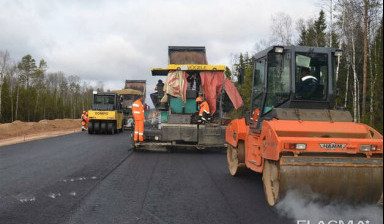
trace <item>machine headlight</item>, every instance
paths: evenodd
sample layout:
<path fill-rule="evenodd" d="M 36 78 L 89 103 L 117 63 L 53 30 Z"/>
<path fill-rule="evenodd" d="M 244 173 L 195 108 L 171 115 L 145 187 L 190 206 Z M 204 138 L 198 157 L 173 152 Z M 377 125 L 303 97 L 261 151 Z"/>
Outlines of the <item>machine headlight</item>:
<path fill-rule="evenodd" d="M 286 149 L 297 150 L 305 150 L 307 149 L 307 145 L 303 143 L 286 143 L 288 144 L 284 144 L 284 148 Z"/>
<path fill-rule="evenodd" d="M 381 149 L 378 149 L 376 145 L 360 145 L 360 151 L 363 152 L 378 151 Z"/>
<path fill-rule="evenodd" d="M 305 144 L 296 144 L 296 149 L 303 150 L 305 150 L 307 147 L 307 145 Z"/>
<path fill-rule="evenodd" d="M 284 48 L 280 46 L 276 46 L 274 49 L 275 53 L 283 53 L 284 49 Z"/>
<path fill-rule="evenodd" d="M 337 57 L 341 57 L 343 53 L 341 50 L 336 50 L 335 53 L 336 58 Z"/>

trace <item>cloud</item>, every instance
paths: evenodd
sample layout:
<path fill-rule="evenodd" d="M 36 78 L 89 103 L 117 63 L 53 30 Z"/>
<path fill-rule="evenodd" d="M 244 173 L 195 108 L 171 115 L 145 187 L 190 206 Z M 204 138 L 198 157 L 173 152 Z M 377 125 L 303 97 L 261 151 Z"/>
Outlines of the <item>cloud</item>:
<path fill-rule="evenodd" d="M 50 72 L 61 71 L 69 75 L 77 75 L 88 81 L 103 81 L 106 88 L 117 89 L 122 87 L 125 79 L 147 79 L 150 86 L 154 86 L 157 80 L 150 76 L 150 67 L 162 67 L 167 65 L 167 46 L 172 45 L 188 45 L 207 46 L 208 61 L 213 64 L 224 64 L 229 65 L 231 61 L 231 55 L 246 51 L 253 52 L 256 41 L 269 38 L 271 15 L 282 10 L 296 19 L 300 17 L 306 18 L 314 16 L 318 11 L 311 0 L 296 0 L 294 4 L 290 1 L 282 0 L 265 1 L 257 0 L 213 0 L 207 1 L 197 0 L 193 1 L 185 0 L 144 0 L 140 1 L 96 0 L 81 1 L 69 0 L 65 1 L 55 0 L 50 1 L 36 0 L 2 0 L 0 4 L 0 50 L 8 50 L 13 58 L 19 59 L 26 54 L 31 54 L 36 60 L 43 59 L 47 61 Z"/>
<path fill-rule="evenodd" d="M 142 65 L 142 61 L 151 61 L 151 56 L 147 57 L 141 52 L 129 41 L 120 36 L 110 35 L 107 35 L 104 40 L 97 42 L 84 43 L 76 48 L 69 48 L 65 45 L 60 47 L 62 51 L 59 55 L 53 52 L 48 56 L 54 60 L 53 67 L 59 67 L 68 72 L 75 74 L 82 74 L 81 76 L 86 79 L 92 79 L 96 77 L 106 82 L 111 77 L 128 77 L 132 79 L 139 78 L 144 75 L 139 73 L 144 70 L 146 67 Z"/>

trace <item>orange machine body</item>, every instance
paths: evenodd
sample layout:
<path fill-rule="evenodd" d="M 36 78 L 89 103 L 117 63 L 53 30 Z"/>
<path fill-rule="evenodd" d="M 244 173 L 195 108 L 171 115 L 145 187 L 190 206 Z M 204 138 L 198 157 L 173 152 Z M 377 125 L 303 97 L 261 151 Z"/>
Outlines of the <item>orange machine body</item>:
<path fill-rule="evenodd" d="M 272 207 L 291 190 L 298 191 L 312 200 L 314 195 L 318 195 L 322 200 L 332 202 L 343 202 L 356 204 L 363 203 L 377 203 L 382 195 L 383 183 L 383 136 L 375 130 L 367 125 L 353 122 L 352 115 L 346 110 L 339 108 L 334 104 L 337 91 L 334 72 L 337 58 L 342 55 L 341 50 L 333 48 L 322 48 L 303 46 L 272 46 L 255 55 L 250 111 L 247 111 L 244 119 L 233 120 L 226 128 L 227 158 L 229 171 L 232 176 L 240 175 L 247 168 L 263 174 L 262 178 L 267 202 Z M 309 71 L 315 79 L 309 83 L 302 79 L 302 75 Z"/>
<path fill-rule="evenodd" d="M 260 173 L 263 171 L 264 163 L 264 159 L 277 161 L 284 155 L 297 157 L 303 155 L 316 154 L 345 156 L 347 157 L 355 155 L 356 156 L 360 155 L 369 158 L 373 157 L 378 158 L 382 158 L 383 152 L 383 136 L 375 130 L 367 125 L 350 122 L 303 121 L 283 120 L 274 119 L 269 121 L 263 121 L 263 127 L 260 133 L 255 132 L 246 124 L 245 119 L 238 119 L 232 121 L 228 126 L 226 132 L 226 142 L 234 147 L 238 146 L 239 141 L 243 141 L 245 146 L 245 164 L 250 169 Z M 368 151 L 364 152 L 360 151 L 360 145 L 370 145 L 375 147 L 376 151 Z M 307 149 L 293 149 L 289 147 L 293 144 L 305 144 Z M 340 164 L 340 166 L 347 166 L 350 164 Z"/>

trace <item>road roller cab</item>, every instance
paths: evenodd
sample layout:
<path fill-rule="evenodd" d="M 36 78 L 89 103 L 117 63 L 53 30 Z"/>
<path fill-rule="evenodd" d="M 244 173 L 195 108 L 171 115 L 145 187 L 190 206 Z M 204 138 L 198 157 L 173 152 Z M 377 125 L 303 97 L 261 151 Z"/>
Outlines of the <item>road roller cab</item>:
<path fill-rule="evenodd" d="M 335 73 L 337 58 L 342 52 L 337 49 L 295 46 L 273 46 L 255 55 L 251 107 L 245 118 L 234 120 L 229 124 L 226 130 L 226 141 L 229 145 L 227 155 L 229 170 L 232 175 L 236 175 L 246 168 L 263 174 L 264 189 L 268 203 L 273 206 L 290 190 L 300 191 L 307 196 L 320 195 L 323 200 L 330 201 L 344 201 L 354 203 L 373 203 L 379 201 L 382 194 L 383 182 L 383 136 L 372 128 L 364 124 L 354 123 L 351 115 L 347 110 L 335 110 L 334 99 L 336 94 Z"/>
<path fill-rule="evenodd" d="M 121 106 L 119 94 L 112 92 L 103 92 L 99 93 L 94 91 L 93 95 L 92 104 L 92 110 L 88 111 L 89 122 L 88 131 L 89 134 L 112 134 L 123 131 L 123 117 L 122 106 Z"/>
<path fill-rule="evenodd" d="M 133 130 L 134 128 L 134 120 L 132 112 L 132 104 L 135 100 L 135 99 L 138 95 L 142 95 L 144 98 L 143 102 L 145 102 L 146 90 L 146 80 L 126 80 L 125 83 L 124 89 L 120 90 L 113 90 L 112 92 L 118 93 L 119 94 L 122 107 L 123 115 L 124 113 L 123 123 L 124 129 L 129 129 Z"/>

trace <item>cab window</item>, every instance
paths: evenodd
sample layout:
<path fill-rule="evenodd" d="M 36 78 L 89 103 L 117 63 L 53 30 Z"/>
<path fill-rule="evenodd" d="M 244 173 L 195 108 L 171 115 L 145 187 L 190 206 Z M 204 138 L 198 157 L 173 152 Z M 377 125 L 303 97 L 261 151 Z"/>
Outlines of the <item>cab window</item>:
<path fill-rule="evenodd" d="M 297 53 L 295 57 L 296 61 L 296 65 L 295 86 L 296 84 L 295 93 L 295 99 L 300 100 L 306 100 L 323 101 L 327 99 L 328 85 L 328 76 L 329 72 L 328 65 L 328 54 L 302 53 Z"/>
<path fill-rule="evenodd" d="M 289 99 L 290 93 L 290 60 L 290 55 L 287 51 L 285 54 L 273 53 L 269 54 L 268 59 L 268 64 L 267 87 L 268 91 L 265 104 L 264 114 L 269 112 L 275 107 L 277 107 L 285 102 Z"/>
<path fill-rule="evenodd" d="M 114 96 L 109 96 L 95 95 L 95 104 L 112 104 L 113 106 L 114 102 Z"/>
<path fill-rule="evenodd" d="M 261 108 L 262 106 L 263 94 L 265 86 L 265 59 L 260 59 L 255 62 L 255 67 L 253 80 L 252 95 L 252 111 L 257 108 Z"/>

